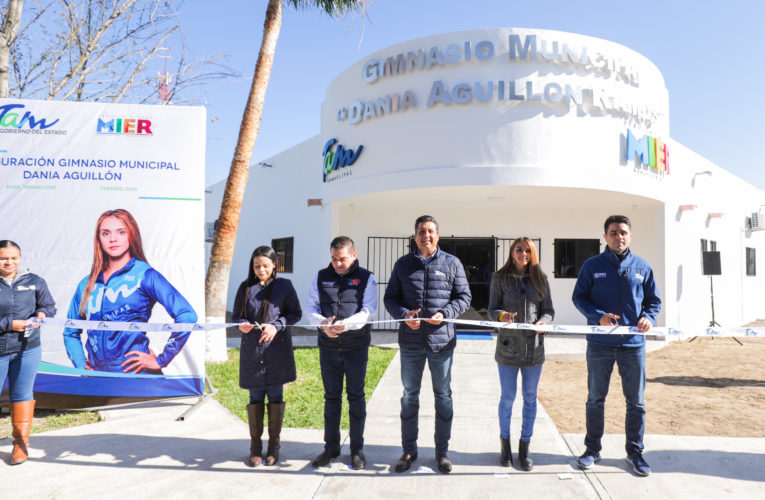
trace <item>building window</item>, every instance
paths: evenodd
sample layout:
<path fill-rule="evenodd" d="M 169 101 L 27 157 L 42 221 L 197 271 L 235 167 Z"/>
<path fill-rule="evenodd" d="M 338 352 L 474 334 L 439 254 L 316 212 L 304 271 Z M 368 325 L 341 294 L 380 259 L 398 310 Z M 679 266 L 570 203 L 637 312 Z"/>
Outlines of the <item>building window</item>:
<path fill-rule="evenodd" d="M 577 278 L 580 268 L 585 260 L 600 253 L 600 241 L 597 239 L 554 239 L 554 276 L 557 278 Z"/>
<path fill-rule="evenodd" d="M 712 240 L 701 239 L 701 250 L 702 252 L 713 251 L 717 251 L 716 241 Z"/>
<path fill-rule="evenodd" d="M 756 249 L 754 248 L 746 247 L 746 276 L 756 276 Z"/>
<path fill-rule="evenodd" d="M 272 239 L 271 245 L 277 255 L 277 272 L 282 273 L 293 273 L 293 267 L 294 243 L 294 237 L 288 237 L 286 238 Z"/>

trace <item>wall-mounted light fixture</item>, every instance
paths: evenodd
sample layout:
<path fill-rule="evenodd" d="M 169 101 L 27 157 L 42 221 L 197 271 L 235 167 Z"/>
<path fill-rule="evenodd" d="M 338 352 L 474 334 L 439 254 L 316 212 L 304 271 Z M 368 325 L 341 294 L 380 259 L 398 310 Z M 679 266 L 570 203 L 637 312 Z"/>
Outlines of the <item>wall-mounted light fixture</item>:
<path fill-rule="evenodd" d="M 307 199 L 307 205 L 308 207 L 313 206 L 322 206 L 322 199 L 320 198 L 311 198 Z"/>
<path fill-rule="evenodd" d="M 709 212 L 707 216 L 707 220 L 709 220 L 717 218 L 722 218 L 724 214 L 721 212 Z"/>
<path fill-rule="evenodd" d="M 694 173 L 691 183 L 693 187 L 695 187 L 696 177 L 699 176 L 706 176 L 704 175 L 712 176 L 713 172 L 709 170 L 704 170 L 706 171 L 701 171 Z"/>
<path fill-rule="evenodd" d="M 697 205 L 693 204 L 683 204 L 678 207 L 678 210 L 681 212 L 687 211 L 694 210 L 697 208 Z"/>
<path fill-rule="evenodd" d="M 266 168 L 271 168 L 274 166 L 271 164 L 267 163 L 263 161 L 262 161 L 257 164 L 260 166 Z"/>

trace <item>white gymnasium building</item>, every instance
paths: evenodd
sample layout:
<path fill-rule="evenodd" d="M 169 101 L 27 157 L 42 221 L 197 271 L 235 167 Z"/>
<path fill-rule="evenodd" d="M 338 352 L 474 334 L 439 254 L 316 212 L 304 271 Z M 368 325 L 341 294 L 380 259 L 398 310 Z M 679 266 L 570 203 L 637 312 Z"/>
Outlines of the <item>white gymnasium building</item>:
<path fill-rule="evenodd" d="M 714 277 L 716 321 L 730 328 L 765 316 L 765 269 L 755 261 L 765 254 L 765 239 L 756 216 L 765 200 L 764 193 L 670 138 L 669 96 L 661 73 L 651 61 L 624 46 L 597 38 L 554 31 L 526 29 L 489 29 L 441 34 L 394 45 L 358 61 L 334 79 L 321 106 L 321 134 L 252 166 L 230 280 L 229 309 L 253 247 L 273 243 L 286 258 L 284 276 L 292 279 L 303 301 L 315 272 L 329 263 L 329 242 L 337 234 L 354 238 L 361 264 L 375 272 L 382 292 L 394 261 L 408 250 L 416 216 L 430 214 L 439 220 L 442 248 L 459 256 L 471 274 L 474 310 L 484 311 L 488 297 L 487 275 L 505 262 L 512 239 L 524 235 L 536 240 L 544 270 L 549 274 L 558 324 L 584 324 L 570 300 L 578 267 L 585 258 L 604 249 L 602 223 L 609 214 L 625 214 L 633 220 L 633 251 L 647 259 L 655 270 L 664 304 L 658 325 L 688 328 L 708 325 L 710 318 L 710 278 L 702 273 L 702 248 L 721 252 L 721 275 Z M 206 218 L 209 230 L 217 216 L 225 182 L 208 187 Z"/>

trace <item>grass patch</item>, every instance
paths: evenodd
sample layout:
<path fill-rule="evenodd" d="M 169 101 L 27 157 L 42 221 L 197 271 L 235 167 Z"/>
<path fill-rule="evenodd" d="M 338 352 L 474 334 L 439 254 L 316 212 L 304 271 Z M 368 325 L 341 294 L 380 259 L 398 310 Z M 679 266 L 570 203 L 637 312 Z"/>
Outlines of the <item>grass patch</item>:
<path fill-rule="evenodd" d="M 43 410 L 35 410 L 31 434 L 93 423 L 100 421 L 99 413 L 92 411 L 81 411 L 73 410 L 69 411 Z M 10 414 L 2 414 L 0 417 L 0 439 L 3 439 L 12 437 L 12 423 Z"/>
<path fill-rule="evenodd" d="M 284 427 L 303 428 L 323 428 L 324 393 L 319 364 L 319 348 L 295 347 L 294 352 L 297 369 L 297 381 L 285 385 L 284 397 L 287 404 L 284 421 Z M 212 383 L 218 390 L 215 398 L 230 411 L 246 422 L 246 406 L 249 402 L 249 392 L 239 387 L 239 349 L 232 348 L 228 350 L 228 361 L 223 363 L 210 363 L 205 366 Z M 369 351 L 365 391 L 367 402 L 397 350 L 372 346 Z M 344 396 L 341 423 L 341 429 L 349 429 L 347 401 Z"/>

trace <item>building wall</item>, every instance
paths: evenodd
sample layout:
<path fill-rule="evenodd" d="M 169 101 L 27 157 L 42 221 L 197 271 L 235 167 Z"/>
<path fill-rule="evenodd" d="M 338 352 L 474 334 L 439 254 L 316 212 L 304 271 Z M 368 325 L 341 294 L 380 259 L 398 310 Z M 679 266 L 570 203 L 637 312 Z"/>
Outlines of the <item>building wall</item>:
<path fill-rule="evenodd" d="M 402 43 L 366 57 L 343 72 L 331 83 L 321 108 L 321 134 L 265 161 L 272 167 L 252 166 L 232 271 L 229 303 L 246 272 L 251 249 L 279 237 L 295 236 L 294 272 L 290 276 L 303 301 L 316 271 L 328 264 L 330 238 L 343 233 L 355 239 L 361 264 L 367 265 L 369 236 L 410 236 L 415 217 L 427 213 L 439 219 L 442 236 L 511 238 L 523 235 L 541 239 L 542 265 L 549 275 L 559 323 L 583 323 L 570 301 L 575 279 L 552 278 L 554 238 L 602 238 L 602 223 L 609 214 L 622 213 L 633 218 L 633 251 L 651 262 L 665 303 L 658 324 L 681 327 L 706 326 L 711 318 L 708 277 L 701 275 L 700 239 L 715 240 L 723 258 L 723 276 L 714 277 L 716 320 L 729 327 L 764 316 L 765 268 L 754 277 L 745 276 L 745 247 L 755 248 L 760 257 L 765 251 L 762 233 L 747 231 L 745 218 L 765 203 L 765 194 L 669 138 L 669 98 L 660 72 L 650 61 L 624 46 L 584 36 L 543 30 L 498 29 L 450 33 Z M 439 64 L 365 82 L 363 76 L 365 64 L 420 50 L 445 52 L 465 43 L 494 47 L 493 57 Z M 607 73 L 577 61 L 510 58 L 512 36 L 520 40 L 566 44 L 576 53 L 606 58 L 615 69 Z M 549 83 L 589 89 L 581 103 L 546 100 L 510 99 L 497 90 L 498 81 L 530 85 L 539 92 Z M 627 129 L 639 138 L 648 134 L 666 143 L 670 151 L 669 170 L 650 167 L 627 155 Z M 427 102 L 435 85 L 454 90 L 462 82 L 485 90 L 489 80 L 497 84 L 485 102 L 473 97 L 465 103 Z M 376 100 L 410 91 L 417 105 L 352 123 L 348 115 L 360 105 L 374 111 Z M 339 169 L 323 171 L 322 155 L 328 143 L 330 154 L 342 146 L 356 155 L 356 161 Z M 211 187 L 208 202 L 208 222 L 216 218 L 222 183 Z M 630 101 L 638 107 L 617 109 L 599 98 Z M 307 206 L 307 199 L 321 199 L 321 206 Z M 679 210 L 680 205 L 696 205 L 694 210 Z M 708 215 L 723 212 L 721 219 Z"/>
<path fill-rule="evenodd" d="M 356 163 L 327 175 L 326 200 L 347 198 L 349 189 L 357 195 L 411 187 L 511 184 L 564 186 L 612 190 L 616 185 L 622 192 L 661 199 L 662 176 L 627 161 L 624 154 L 627 128 L 640 137 L 646 134 L 669 138 L 668 94 L 659 70 L 640 54 L 617 44 L 580 35 L 542 30 L 495 29 L 449 33 L 406 42 L 372 54 L 348 68 L 331 83 L 322 106 L 322 136 L 352 149 L 364 148 Z M 369 62 L 435 50 L 445 52 L 451 44 L 476 46 L 490 42 L 495 49 L 492 58 L 480 62 L 476 56 L 451 64 L 432 64 L 426 69 L 414 69 L 365 84 L 362 71 Z M 540 50 L 543 43 L 570 46 L 577 54 L 604 55 L 638 77 L 629 83 L 616 71 L 606 73 L 569 60 L 548 62 L 528 55 L 524 60 L 509 41 L 514 36 L 525 43 L 533 39 Z M 390 113 L 384 112 L 358 122 L 342 117 L 363 104 L 371 110 L 380 99 L 410 92 L 417 104 L 404 110 Z M 435 86 L 442 85 L 451 92 L 461 84 L 487 89 L 488 82 L 494 82 L 493 94 L 484 102 L 474 97 L 464 103 L 439 99 L 427 105 Z M 585 89 L 581 102 L 550 102 L 539 95 L 547 84 Z M 623 99 L 654 114 L 647 118 L 636 111 L 605 109 L 601 95 L 608 99 Z M 510 81 L 517 85 L 516 92 L 522 99 L 510 99 Z M 498 90 L 500 80 L 505 90 L 501 97 Z M 526 83 L 536 90 L 526 93 Z"/>
<path fill-rule="evenodd" d="M 761 259 L 765 238 L 763 231 L 748 231 L 747 218 L 757 211 L 765 200 L 765 193 L 740 179 L 679 144 L 673 143 L 673 164 L 678 166 L 672 171 L 673 193 L 666 207 L 667 235 L 666 255 L 668 278 L 668 305 L 667 320 L 669 324 L 687 327 L 705 327 L 711 320 L 710 280 L 702 271 L 701 239 L 717 242 L 717 250 L 721 252 L 722 275 L 713 277 L 715 301 L 715 319 L 724 326 L 737 326 L 765 316 L 765 308 L 761 299 L 765 293 L 765 272 L 758 269 L 755 277 L 746 276 L 745 247 L 756 248 L 757 257 Z M 680 211 L 680 205 L 695 205 L 694 209 Z M 709 218 L 710 214 L 723 213 L 721 218 Z"/>
<path fill-rule="evenodd" d="M 388 195 L 396 201 L 388 205 L 365 203 L 363 197 L 338 203 L 339 233 L 351 235 L 357 243 L 360 262 L 366 266 L 368 259 L 367 236 L 409 236 L 413 234 L 413 224 L 418 215 L 432 214 L 439 222 L 441 236 L 514 238 L 524 236 L 541 240 L 540 254 L 542 267 L 548 275 L 558 323 L 581 324 L 584 319 L 570 301 L 576 279 L 553 278 L 554 238 L 600 238 L 602 244 L 603 222 L 611 213 L 623 213 L 633 220 L 634 237 L 632 249 L 653 264 L 660 290 L 664 290 L 663 245 L 655 243 L 664 240 L 663 225 L 655 222 L 663 217 L 663 208 L 661 204 L 649 199 L 623 196 L 615 200 L 610 193 L 554 188 L 493 187 L 489 188 L 438 188 L 424 195 L 420 190 L 395 194 L 407 198 L 399 203 L 399 196 Z M 606 206 L 601 207 L 587 199 L 604 197 Z M 485 190 L 490 188 L 492 201 L 486 202 Z M 528 205 L 529 198 L 537 200 L 535 205 Z M 379 281 L 387 281 L 388 276 L 382 276 Z M 465 198 L 474 202 L 461 202 Z"/>

